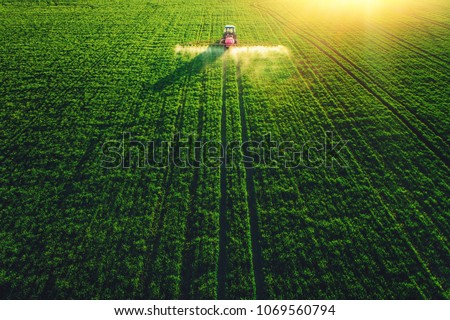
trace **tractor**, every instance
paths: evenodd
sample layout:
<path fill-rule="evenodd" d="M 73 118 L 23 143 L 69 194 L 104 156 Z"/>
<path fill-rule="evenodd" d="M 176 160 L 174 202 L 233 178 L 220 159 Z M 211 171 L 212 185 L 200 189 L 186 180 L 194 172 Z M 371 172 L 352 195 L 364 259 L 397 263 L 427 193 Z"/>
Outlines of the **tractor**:
<path fill-rule="evenodd" d="M 224 31 L 222 39 L 220 40 L 220 44 L 224 46 L 225 49 L 227 49 L 233 46 L 236 46 L 238 42 L 237 40 L 236 27 L 232 25 L 226 25 L 224 29 Z"/>

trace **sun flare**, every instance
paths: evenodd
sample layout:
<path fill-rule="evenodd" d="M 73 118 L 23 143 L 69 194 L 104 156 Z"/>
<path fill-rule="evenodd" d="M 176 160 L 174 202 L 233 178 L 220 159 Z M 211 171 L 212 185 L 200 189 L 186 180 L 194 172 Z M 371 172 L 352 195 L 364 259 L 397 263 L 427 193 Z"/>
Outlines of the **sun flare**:
<path fill-rule="evenodd" d="M 404 10 L 411 6 L 411 2 L 406 2 L 406 0 L 328 0 L 318 0 L 314 1 L 302 1 L 298 2 L 299 6 L 297 11 L 302 13 L 306 16 L 313 17 L 327 17 L 331 18 L 342 17 L 354 19 L 365 19 L 369 17 L 380 16 L 387 13 L 397 12 L 400 10 Z"/>

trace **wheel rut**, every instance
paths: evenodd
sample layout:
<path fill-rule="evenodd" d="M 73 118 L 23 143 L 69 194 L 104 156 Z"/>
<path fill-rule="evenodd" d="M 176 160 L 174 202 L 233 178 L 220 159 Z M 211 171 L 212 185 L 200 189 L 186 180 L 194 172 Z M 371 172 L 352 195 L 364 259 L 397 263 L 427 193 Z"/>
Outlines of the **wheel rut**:
<path fill-rule="evenodd" d="M 259 225 L 259 218 L 257 210 L 257 205 L 254 181 L 254 168 L 251 168 L 250 164 L 244 162 L 246 174 L 246 181 L 247 199 L 250 225 L 252 261 L 256 293 L 256 299 L 267 299 L 267 295 L 263 270 L 263 262 L 261 246 L 261 233 Z M 242 133 L 242 139 L 244 143 L 249 141 L 244 101 L 242 77 L 240 64 L 238 63 L 236 71 L 238 88 L 238 95 Z M 244 147 L 243 152 L 245 159 L 249 159 L 250 157 L 248 150 Z"/>
<path fill-rule="evenodd" d="M 218 283 L 217 294 L 217 299 L 225 299 L 226 287 L 227 252 L 227 235 L 228 225 L 226 217 L 227 211 L 227 181 L 226 162 L 223 160 L 220 169 L 220 190 L 221 194 L 219 216 L 219 255 L 218 260 L 217 283 Z M 222 103 L 221 126 L 221 143 L 224 148 L 227 144 L 227 117 L 226 90 L 227 68 L 227 62 L 225 57 L 223 60 L 222 83 Z"/>

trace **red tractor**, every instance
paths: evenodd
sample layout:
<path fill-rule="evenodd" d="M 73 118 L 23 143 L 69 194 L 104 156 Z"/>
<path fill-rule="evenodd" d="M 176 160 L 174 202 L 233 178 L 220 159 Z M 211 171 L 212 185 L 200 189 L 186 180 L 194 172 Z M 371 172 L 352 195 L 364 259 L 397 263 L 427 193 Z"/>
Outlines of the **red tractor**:
<path fill-rule="evenodd" d="M 223 36 L 220 42 L 221 46 L 222 45 L 227 49 L 233 46 L 236 46 L 238 42 L 237 39 L 236 31 L 236 27 L 232 25 L 227 25 L 225 27 Z"/>

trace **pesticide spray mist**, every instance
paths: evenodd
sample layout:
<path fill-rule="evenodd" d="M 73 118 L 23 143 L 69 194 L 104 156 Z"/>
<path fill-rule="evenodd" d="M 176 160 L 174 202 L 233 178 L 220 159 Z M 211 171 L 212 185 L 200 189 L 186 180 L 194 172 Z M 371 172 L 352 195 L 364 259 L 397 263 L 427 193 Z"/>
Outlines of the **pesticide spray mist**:
<path fill-rule="evenodd" d="M 204 66 L 217 60 L 226 61 L 228 58 L 234 60 L 236 64 L 239 64 L 241 70 L 255 77 L 259 77 L 269 73 L 273 74 L 279 72 L 280 67 L 289 55 L 289 49 L 281 45 L 275 46 L 242 46 L 232 47 L 226 50 L 221 46 L 214 45 L 208 46 L 183 46 L 177 45 L 175 48 L 175 53 L 188 57 L 190 59 L 198 59 L 203 61 Z"/>
<path fill-rule="evenodd" d="M 280 46 L 250 46 L 236 47 L 230 48 L 229 53 L 233 57 L 257 55 L 263 57 L 267 57 L 279 55 L 287 55 L 289 52 L 287 48 L 283 46 L 279 45 Z"/>
<path fill-rule="evenodd" d="M 280 45 L 278 46 L 253 46 L 231 47 L 225 52 L 223 46 L 183 46 L 177 45 L 175 48 L 175 52 L 178 54 L 183 54 L 188 55 L 193 57 L 202 54 L 213 54 L 224 53 L 223 55 L 224 57 L 229 56 L 238 61 L 242 59 L 257 58 L 275 58 L 281 55 L 289 55 L 289 50 L 285 47 Z"/>
<path fill-rule="evenodd" d="M 233 47 L 228 50 L 227 53 L 234 61 L 240 65 L 243 70 L 251 69 L 253 72 L 257 73 L 263 69 L 268 69 L 273 68 L 278 64 L 273 63 L 274 61 L 280 62 L 284 56 L 290 55 L 287 48 L 283 46 L 243 46 L 241 47 Z M 272 63 L 266 63 L 270 60 Z"/>

